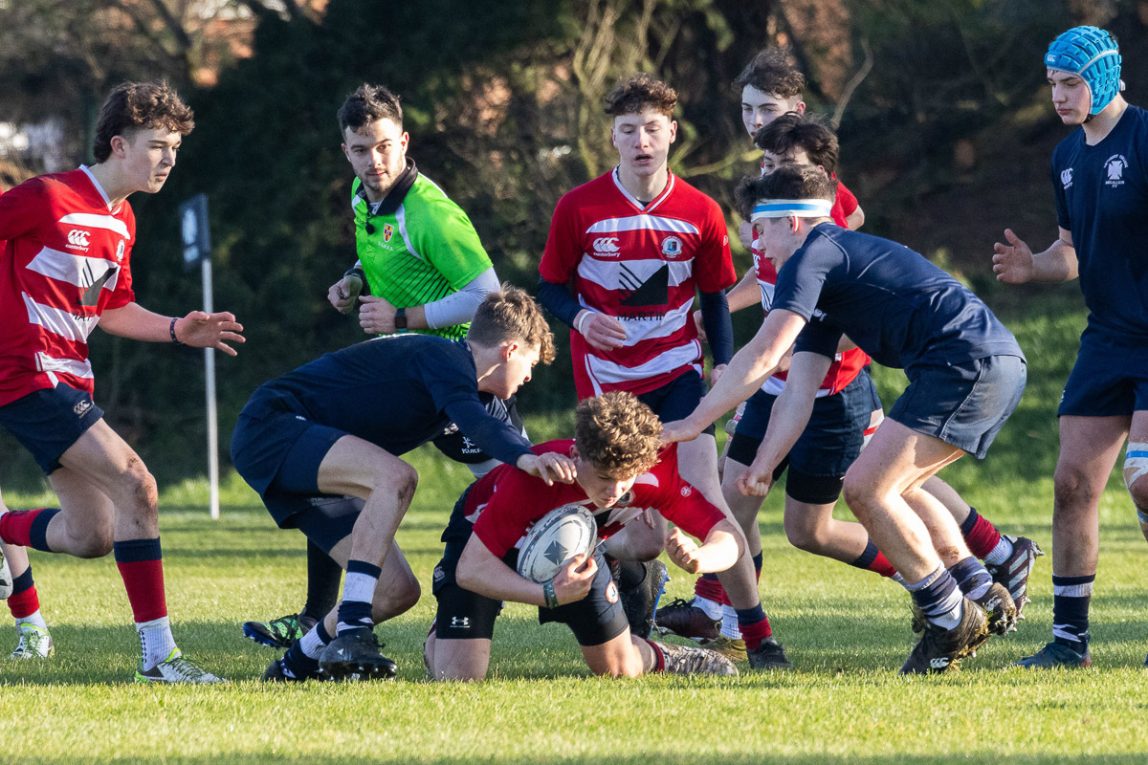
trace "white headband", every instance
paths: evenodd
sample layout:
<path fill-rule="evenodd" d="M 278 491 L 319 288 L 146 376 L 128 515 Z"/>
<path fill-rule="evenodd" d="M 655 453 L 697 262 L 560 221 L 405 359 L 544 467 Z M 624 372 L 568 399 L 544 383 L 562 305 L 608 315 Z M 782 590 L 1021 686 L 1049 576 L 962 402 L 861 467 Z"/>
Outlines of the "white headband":
<path fill-rule="evenodd" d="M 809 199 L 775 200 L 755 204 L 752 210 L 751 221 L 764 218 L 777 218 L 791 216 L 811 218 L 830 217 L 833 204 L 830 200 L 813 198 Z"/>

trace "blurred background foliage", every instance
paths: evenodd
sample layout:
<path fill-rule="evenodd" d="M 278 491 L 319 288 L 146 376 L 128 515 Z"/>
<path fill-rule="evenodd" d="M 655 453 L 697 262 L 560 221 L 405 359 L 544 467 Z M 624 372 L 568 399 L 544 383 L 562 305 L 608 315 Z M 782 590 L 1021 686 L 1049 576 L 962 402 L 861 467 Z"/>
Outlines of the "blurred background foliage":
<path fill-rule="evenodd" d="M 87 161 L 94 114 L 108 88 L 125 79 L 167 78 L 184 91 L 198 118 L 167 188 L 156 197 L 133 196 L 140 227 L 133 267 L 139 302 L 156 311 L 179 314 L 202 304 L 200 278 L 182 269 L 176 212 L 179 202 L 200 191 L 210 198 L 217 310 L 232 310 L 245 325 L 248 342 L 237 359 L 218 358 L 221 450 L 245 398 L 262 382 L 326 351 L 363 339 L 357 324 L 328 307 L 325 290 L 355 258 L 348 204 L 351 172 L 340 150 L 335 110 L 360 81 L 384 83 L 402 95 L 412 158 L 470 214 L 502 279 L 533 288 L 553 206 L 563 192 L 610 168 L 615 160 L 601 98 L 618 78 L 642 69 L 660 75 L 679 90 L 679 138 L 670 157 L 673 169 L 731 209 L 733 181 L 755 167 L 731 82 L 757 49 L 783 45 L 807 75 L 809 110 L 826 115 L 840 128 L 843 179 L 857 193 L 868 217 L 864 230 L 903 241 L 968 281 L 1007 315 L 1040 298 L 1037 290 L 999 290 L 987 265 L 992 243 L 1007 224 L 1042 248 L 1056 233 L 1047 177 L 1048 153 L 1065 132 L 1048 106 L 1041 56 L 1051 37 L 1074 22 L 1106 25 L 1121 41 L 1132 102 L 1147 84 L 1148 2 L 1086 0 L 554 0 L 518 3 L 467 0 L 396 2 L 350 0 L 0 0 L 0 128 L 43 137 L 32 147 L 0 143 L 0 184 Z M 203 472 L 202 353 L 99 336 L 92 344 L 99 404 L 164 482 Z M 563 351 L 524 391 L 523 406 L 541 437 L 559 434 L 573 402 L 564 330 L 555 324 Z M 0 433 L 0 487 L 40 480 L 31 459 Z M 759 318 L 752 309 L 735 318 L 739 336 L 746 338 Z M 749 264 L 733 237 L 739 273 Z"/>

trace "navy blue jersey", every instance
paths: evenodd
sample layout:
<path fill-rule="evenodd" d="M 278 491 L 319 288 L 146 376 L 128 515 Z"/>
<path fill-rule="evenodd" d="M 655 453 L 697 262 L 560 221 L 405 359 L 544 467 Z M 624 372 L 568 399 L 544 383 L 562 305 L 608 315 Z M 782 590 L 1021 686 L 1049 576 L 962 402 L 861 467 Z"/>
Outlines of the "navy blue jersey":
<path fill-rule="evenodd" d="M 1089 329 L 1142 341 L 1148 338 L 1148 111 L 1130 105 L 1110 133 L 1094 147 L 1086 144 L 1083 129 L 1077 130 L 1058 145 L 1052 156 L 1051 177 L 1055 192 L 1058 226 L 1071 232 L 1078 260 L 1080 285 L 1089 311 Z"/>
<path fill-rule="evenodd" d="M 488 415 L 478 390 L 474 361 L 467 344 L 432 336 L 412 335 L 365 341 L 325 355 L 261 386 L 241 413 L 258 418 L 272 412 L 288 412 L 367 440 L 398 456 L 437 436 L 452 421 L 488 455 L 512 465 L 520 456 L 530 452 L 530 443 L 510 424 Z"/>
<path fill-rule="evenodd" d="M 795 345 L 795 351 L 810 351 L 833 357 L 843 333 L 876 361 L 888 367 L 907 368 L 917 364 L 950 363 L 999 355 L 1024 356 L 1016 340 L 981 300 L 951 276 L 902 244 L 825 223 L 817 226 L 779 272 L 773 306 L 795 313 L 810 321 Z"/>

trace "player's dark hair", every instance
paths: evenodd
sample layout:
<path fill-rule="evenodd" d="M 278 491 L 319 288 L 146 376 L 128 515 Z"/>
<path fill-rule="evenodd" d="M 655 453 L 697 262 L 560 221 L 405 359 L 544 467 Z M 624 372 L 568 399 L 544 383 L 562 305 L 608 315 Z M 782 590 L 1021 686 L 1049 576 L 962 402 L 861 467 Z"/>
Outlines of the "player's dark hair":
<path fill-rule="evenodd" d="M 553 335 L 540 307 L 527 292 L 504 282 L 500 291 L 488 294 L 476 311 L 467 334 L 468 341 L 486 347 L 494 347 L 504 342 L 520 339 L 529 345 L 538 348 L 540 362 L 550 364 L 555 358 Z"/>
<path fill-rule="evenodd" d="M 128 137 L 135 131 L 143 129 L 165 129 L 185 136 L 194 129 L 194 114 L 167 82 L 161 81 L 145 82 L 124 82 L 113 89 L 103 104 L 98 117 L 93 144 L 93 157 L 98 164 L 111 157 L 111 139 L 118 135 Z"/>
<path fill-rule="evenodd" d="M 366 125 L 381 119 L 390 119 L 401 127 L 403 119 L 399 97 L 384 86 L 363 83 L 347 97 L 337 112 L 340 134 L 348 128 L 355 132 Z"/>
<path fill-rule="evenodd" d="M 837 137 L 834 132 L 814 119 L 791 112 L 778 117 L 755 133 L 753 142 L 759 148 L 777 155 L 784 155 L 796 150 L 804 150 L 813 164 L 821 167 L 831 176 L 835 175 L 839 158 L 839 145 Z"/>
<path fill-rule="evenodd" d="M 652 108 L 668 117 L 672 117 L 678 98 L 676 90 L 647 73 L 639 73 L 617 83 L 604 99 L 605 113 L 612 117 L 639 113 L 645 109 Z"/>
<path fill-rule="evenodd" d="M 650 408 L 629 392 L 615 391 L 579 402 L 575 415 L 575 443 L 580 456 L 588 461 L 597 469 L 616 479 L 630 478 L 650 470 L 658 461 L 662 423 Z"/>
<path fill-rule="evenodd" d="M 836 182 L 832 180 L 818 167 L 800 167 L 792 165 L 783 165 L 767 175 L 747 177 L 742 179 L 734 193 L 739 212 L 745 219 L 750 220 L 753 206 L 761 200 L 823 199 L 833 201 L 836 196 Z"/>
<path fill-rule="evenodd" d="M 772 47 L 760 51 L 746 66 L 733 82 L 734 87 L 739 91 L 748 85 L 762 91 L 783 98 L 789 98 L 802 95 L 805 85 L 805 76 L 790 64 L 786 52 L 779 48 Z"/>

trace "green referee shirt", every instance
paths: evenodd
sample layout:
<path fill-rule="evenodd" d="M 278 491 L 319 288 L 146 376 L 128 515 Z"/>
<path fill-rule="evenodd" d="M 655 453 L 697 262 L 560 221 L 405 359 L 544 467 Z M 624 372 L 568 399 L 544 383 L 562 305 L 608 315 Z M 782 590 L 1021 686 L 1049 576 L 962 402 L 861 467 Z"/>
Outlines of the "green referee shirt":
<path fill-rule="evenodd" d="M 439 300 L 460 290 L 493 265 L 468 217 L 435 183 L 419 172 L 413 161 L 408 159 L 407 169 L 373 214 L 358 177 L 353 183 L 352 196 L 357 253 L 371 294 L 384 298 L 396 307 L 420 306 Z M 414 330 L 453 339 L 465 337 L 469 322 L 436 329 Z"/>

